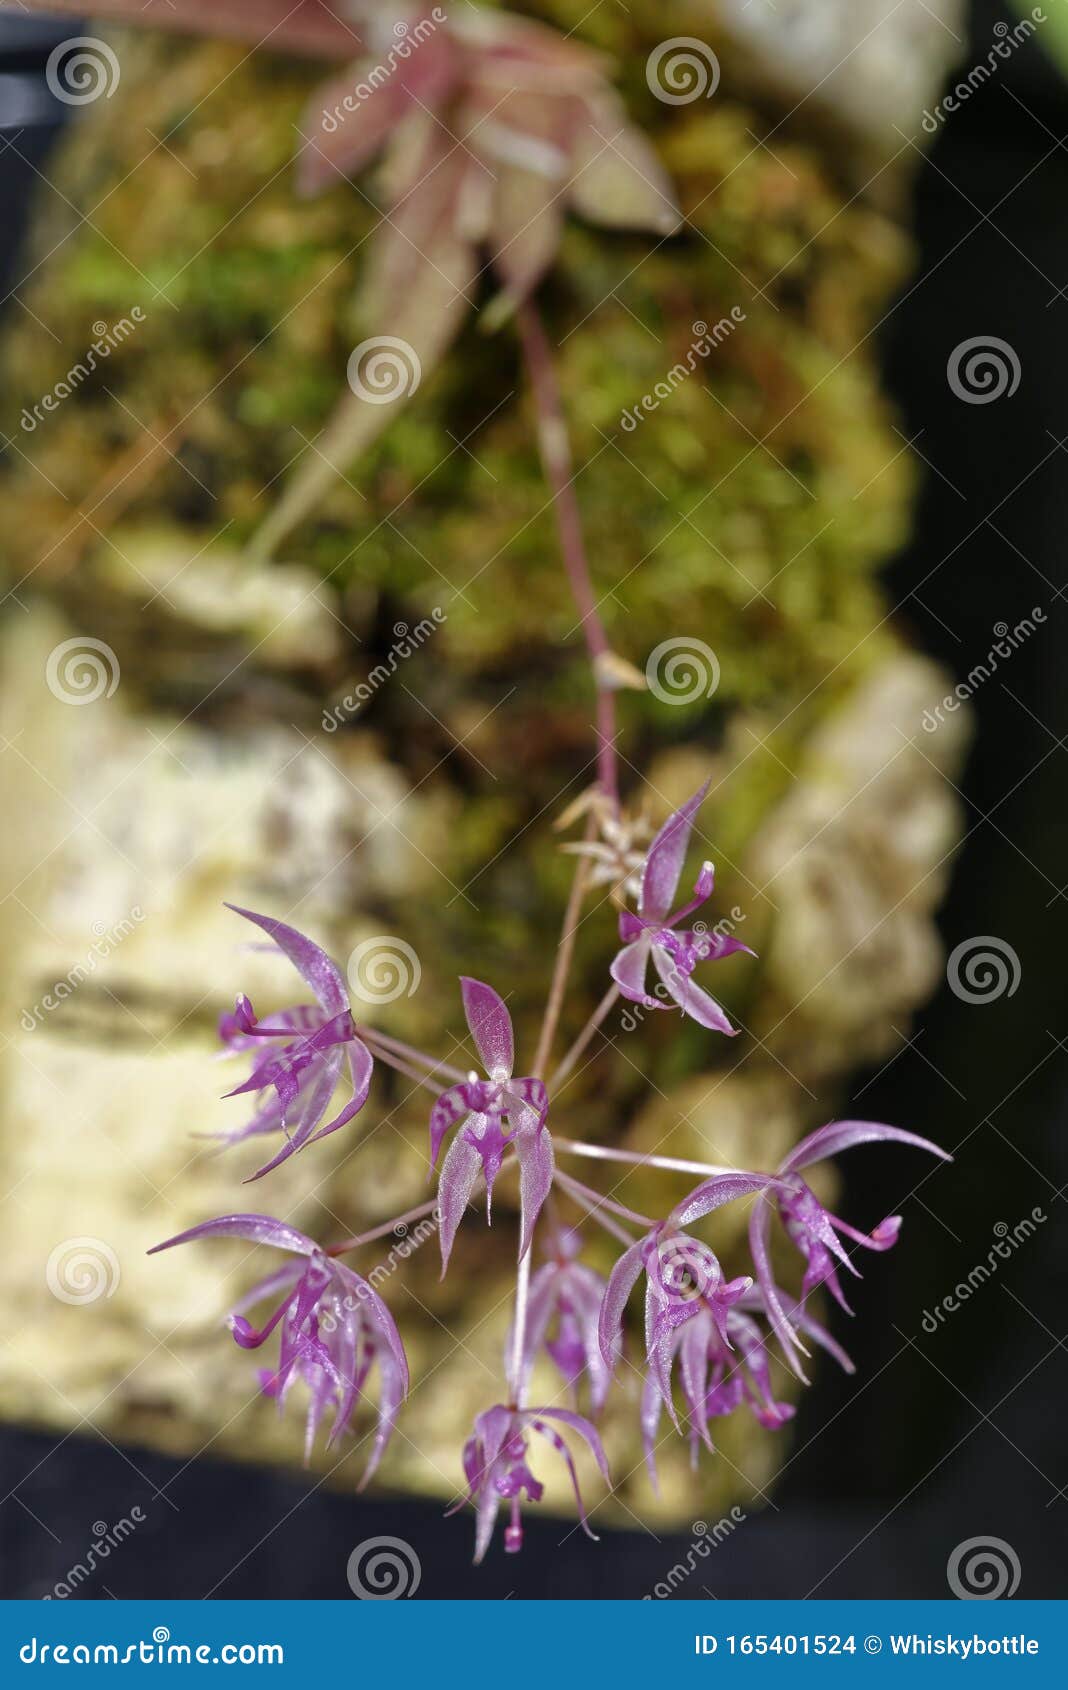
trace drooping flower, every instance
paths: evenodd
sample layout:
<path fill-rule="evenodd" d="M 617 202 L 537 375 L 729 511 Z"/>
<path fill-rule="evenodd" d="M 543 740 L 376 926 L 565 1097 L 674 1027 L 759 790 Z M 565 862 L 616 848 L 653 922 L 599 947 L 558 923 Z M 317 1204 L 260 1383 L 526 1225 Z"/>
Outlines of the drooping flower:
<path fill-rule="evenodd" d="M 675 1369 L 686 1412 L 692 1462 L 696 1466 L 699 1443 L 714 1451 L 709 1425 L 712 1419 L 726 1417 L 745 1404 L 762 1426 L 774 1430 L 787 1423 L 795 1414 L 794 1406 L 774 1398 L 768 1345 L 770 1336 L 759 1324 L 766 1311 L 761 1288 L 752 1284 L 728 1311 L 722 1329 L 709 1310 L 701 1308 L 693 1320 L 676 1328 L 669 1340 L 668 1366 Z M 644 1382 L 641 1405 L 641 1428 L 646 1461 L 654 1489 L 659 1488 L 655 1456 L 664 1397 L 659 1380 L 650 1369 Z M 854 1372 L 853 1362 L 823 1326 L 783 1291 L 778 1294 L 790 1320 L 830 1354 L 848 1374 Z"/>
<path fill-rule="evenodd" d="M 256 1112 L 244 1126 L 225 1135 L 228 1144 L 279 1131 L 286 1136 L 281 1149 L 250 1178 L 260 1178 L 300 1149 L 346 1125 L 363 1107 L 369 1092 L 373 1066 L 371 1053 L 357 1034 L 342 975 L 331 959 L 314 943 L 281 921 L 234 906 L 227 906 L 262 929 L 296 968 L 315 995 L 316 1003 L 278 1011 L 259 1022 L 248 997 L 239 995 L 234 1011 L 221 1017 L 219 1031 L 225 1047 L 232 1052 L 257 1051 L 250 1077 L 227 1095 L 261 1094 Z M 346 1063 L 352 1088 L 350 1100 L 334 1118 L 321 1126 Z"/>
<path fill-rule="evenodd" d="M 494 1183 L 507 1148 L 515 1150 L 520 1172 L 521 1221 L 520 1260 L 529 1248 L 536 1219 L 552 1184 L 554 1164 L 551 1136 L 545 1126 L 549 1099 L 543 1082 L 535 1077 L 513 1078 L 514 1040 L 511 1018 L 504 1002 L 492 988 L 476 979 L 460 978 L 466 1019 L 487 1076 L 483 1081 L 475 1074 L 439 1094 L 430 1115 L 431 1166 L 435 1166 L 444 1136 L 459 1120 L 465 1122 L 446 1153 L 439 1180 L 440 1236 L 443 1270 L 447 1265 L 455 1234 L 480 1172 L 484 1175 L 489 1206 Z"/>
<path fill-rule="evenodd" d="M 804 1379 L 799 1354 L 805 1352 L 773 1278 L 769 1247 L 770 1226 L 773 1210 L 777 1210 L 787 1234 L 805 1259 L 800 1304 L 814 1288 L 824 1284 L 847 1313 L 849 1309 L 838 1275 L 839 1266 L 860 1277 L 842 1237 L 863 1248 L 881 1252 L 893 1247 L 900 1232 L 901 1216 L 888 1216 L 869 1234 L 863 1233 L 823 1207 L 801 1175 L 801 1170 L 851 1147 L 865 1143 L 896 1142 L 922 1149 L 945 1161 L 952 1160 L 938 1145 L 913 1133 L 887 1125 L 862 1121 L 832 1122 L 809 1135 L 787 1155 L 750 1217 L 750 1243 L 756 1276 L 762 1292 L 768 1319 L 793 1370 Z"/>
<path fill-rule="evenodd" d="M 507 1553 L 517 1553 L 522 1546 L 521 1496 L 532 1502 L 540 1501 L 544 1487 L 533 1475 L 527 1463 L 530 1431 L 538 1434 L 561 1455 L 570 1477 L 582 1528 L 591 1539 L 596 1540 L 587 1518 L 572 1454 L 551 1421 L 570 1429 L 586 1441 L 607 1484 L 611 1481 L 606 1457 L 596 1428 L 582 1415 L 566 1410 L 545 1407 L 524 1409 L 496 1405 L 476 1416 L 473 1433 L 464 1446 L 463 1461 L 468 1493 L 448 1512 L 454 1512 L 467 1501 L 476 1508 L 476 1564 L 482 1561 L 490 1542 L 500 1503 L 506 1500 L 510 1505 L 510 1520 L 505 1532 L 504 1547 Z"/>
<path fill-rule="evenodd" d="M 602 1356 L 598 1336 L 600 1311 L 606 1287 L 601 1275 L 576 1259 L 582 1244 L 581 1236 L 572 1229 L 559 1229 L 553 1239 L 553 1257 L 531 1274 L 520 1362 L 520 1380 L 525 1387 L 537 1356 L 543 1347 L 576 1397 L 583 1374 L 588 1381 L 591 1409 L 596 1416 L 603 1409 L 612 1375 Z"/>
<path fill-rule="evenodd" d="M 670 1386 L 670 1367 L 674 1333 L 705 1311 L 725 1344 L 729 1311 L 752 1288 L 753 1280 L 745 1275 L 728 1281 L 713 1250 L 683 1229 L 727 1203 L 765 1189 L 770 1176 L 748 1173 L 717 1175 L 701 1185 L 664 1220 L 625 1251 L 614 1266 L 606 1288 L 599 1319 L 599 1343 L 604 1364 L 613 1371 L 622 1353 L 623 1320 L 626 1303 L 643 1270 L 646 1276 L 645 1317 L 645 1344 L 647 1365 L 673 1418 L 675 1413 Z"/>
<path fill-rule="evenodd" d="M 261 1388 L 283 1407 L 294 1383 L 300 1377 L 308 1389 L 305 1450 L 307 1460 L 325 1414 L 333 1412 L 327 1447 L 352 1428 L 353 1418 L 364 1396 L 369 1374 L 377 1365 L 379 1393 L 375 1439 L 359 1488 L 365 1486 L 379 1464 L 393 1430 L 399 1408 L 408 1391 L 409 1377 L 405 1352 L 391 1313 L 370 1283 L 341 1262 L 326 1255 L 309 1237 L 284 1223 L 264 1215 L 237 1214 L 206 1221 L 154 1247 L 150 1254 L 206 1236 L 231 1236 L 290 1252 L 298 1258 L 257 1284 L 230 1313 L 230 1330 L 241 1348 L 257 1349 L 280 1327 L 278 1366 L 260 1372 Z M 281 1299 L 259 1330 L 251 1325 L 244 1311 L 280 1294 Z"/>
<path fill-rule="evenodd" d="M 648 1009 L 668 1009 L 671 1005 L 646 991 L 646 976 L 650 958 L 666 992 L 683 1011 L 702 1026 L 731 1035 L 737 1032 L 718 1003 L 690 979 L 699 962 L 719 960 L 740 951 L 752 953 L 740 940 L 708 930 L 699 924 L 680 931 L 678 923 L 708 900 L 714 887 L 714 867 L 709 861 L 703 864 L 694 887 L 693 897 L 676 911 L 671 911 L 696 814 L 708 790 L 708 781 L 689 800 L 669 817 L 651 844 L 645 861 L 636 913 L 624 910 L 619 917 L 619 934 L 623 945 L 610 966 L 612 977 L 623 997 Z"/>
<path fill-rule="evenodd" d="M 700 1307 L 693 1319 L 674 1328 L 664 1347 L 664 1365 L 673 1380 L 675 1368 L 685 1407 L 693 1466 L 696 1462 L 701 1441 L 711 1452 L 714 1448 L 709 1429 L 710 1419 L 731 1415 L 744 1401 L 764 1427 L 779 1427 L 794 1415 L 794 1407 L 774 1400 L 765 1342 L 755 1319 L 732 1306 L 721 1325 L 709 1308 Z M 651 1367 L 644 1382 L 641 1405 L 641 1427 L 647 1465 L 655 1488 L 657 1484 L 655 1453 L 664 1398 L 661 1381 Z"/>

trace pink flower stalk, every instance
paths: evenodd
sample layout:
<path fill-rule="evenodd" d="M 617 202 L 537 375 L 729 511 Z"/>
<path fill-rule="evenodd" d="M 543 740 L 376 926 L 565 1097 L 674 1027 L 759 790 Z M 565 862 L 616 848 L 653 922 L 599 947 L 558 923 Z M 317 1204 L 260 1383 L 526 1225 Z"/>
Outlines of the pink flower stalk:
<path fill-rule="evenodd" d="M 464 1446 L 463 1465 L 469 1491 L 450 1512 L 469 1501 L 476 1509 L 476 1564 L 481 1562 L 489 1546 L 501 1500 L 510 1503 L 510 1518 L 503 1541 L 506 1553 L 517 1553 L 522 1547 L 521 1495 L 533 1503 L 540 1500 L 544 1488 L 527 1465 L 530 1431 L 538 1434 L 561 1455 L 571 1480 L 582 1528 L 591 1539 L 597 1541 L 587 1519 L 573 1458 L 562 1436 L 550 1422 L 557 1422 L 578 1434 L 588 1445 L 607 1484 L 611 1479 L 601 1440 L 594 1426 L 580 1414 L 552 1407 L 523 1409 L 496 1405 L 476 1416 L 473 1435 Z"/>
<path fill-rule="evenodd" d="M 693 898 L 671 913 L 695 817 L 708 789 L 708 781 L 689 800 L 669 817 L 650 845 L 642 875 L 637 912 L 622 911 L 619 918 L 619 935 L 624 944 L 611 964 L 611 975 L 623 997 L 648 1009 L 666 1009 L 670 1006 L 647 992 L 645 983 L 650 958 L 666 991 L 683 1012 L 704 1027 L 730 1035 L 737 1033 L 719 1004 L 710 995 L 692 983 L 691 976 L 699 962 L 721 960 L 741 950 L 753 954 L 748 947 L 732 937 L 719 935 L 700 926 L 679 930 L 678 924 L 710 898 L 714 885 L 713 863 L 704 862 L 695 884 Z"/>
<path fill-rule="evenodd" d="M 520 1171 L 521 1214 L 520 1259 L 529 1249 L 537 1217 L 552 1185 L 554 1165 L 551 1137 L 545 1127 L 549 1098 L 541 1079 L 513 1078 L 514 1040 L 511 1018 L 503 1000 L 489 985 L 463 976 L 461 988 L 467 1022 L 487 1076 L 483 1081 L 476 1074 L 441 1093 L 432 1109 L 430 1119 L 431 1165 L 435 1166 L 444 1136 L 458 1121 L 465 1121 L 445 1157 L 439 1181 L 440 1241 L 444 1274 L 458 1227 L 480 1172 L 485 1179 L 488 1213 L 494 1184 L 507 1149 L 514 1148 Z"/>
<path fill-rule="evenodd" d="M 306 1421 L 305 1460 L 309 1459 L 316 1435 L 328 1410 L 333 1410 L 327 1448 L 349 1430 L 373 1368 L 378 1366 L 379 1394 L 375 1440 L 361 1482 L 361 1489 L 374 1473 L 387 1446 L 409 1384 L 408 1362 L 392 1315 L 374 1288 L 347 1266 L 327 1256 L 310 1238 L 284 1223 L 260 1214 L 235 1214 L 204 1222 L 154 1247 L 150 1254 L 206 1236 L 232 1236 L 291 1252 L 298 1259 L 259 1282 L 231 1312 L 229 1323 L 234 1340 L 244 1349 L 258 1349 L 280 1327 L 280 1346 L 277 1367 L 260 1372 L 261 1389 L 278 1401 L 281 1410 L 297 1377 L 305 1383 L 309 1397 Z M 282 1298 L 259 1330 L 252 1326 L 243 1311 L 280 1294 Z"/>
<path fill-rule="evenodd" d="M 341 973 L 325 952 L 290 926 L 269 917 L 229 905 L 238 914 L 258 925 L 298 970 L 318 1001 L 273 1013 L 265 1022 L 258 1021 L 249 998 L 239 995 L 234 1012 L 222 1016 L 218 1032 L 229 1052 L 256 1050 L 251 1076 L 227 1095 L 259 1094 L 257 1111 L 244 1126 L 224 1135 L 231 1145 L 249 1137 L 280 1132 L 286 1136 L 281 1149 L 249 1178 L 258 1180 L 307 1145 L 342 1128 L 361 1110 L 368 1096 L 374 1061 L 365 1043 L 358 1037 Z M 326 1125 L 320 1125 L 335 1092 L 345 1062 L 353 1090 L 346 1106 Z"/>

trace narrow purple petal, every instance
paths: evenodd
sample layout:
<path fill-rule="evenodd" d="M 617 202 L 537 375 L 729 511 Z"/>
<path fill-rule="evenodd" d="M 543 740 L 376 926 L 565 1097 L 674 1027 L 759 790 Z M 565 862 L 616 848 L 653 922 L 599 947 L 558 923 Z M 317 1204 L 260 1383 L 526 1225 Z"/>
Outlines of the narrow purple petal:
<path fill-rule="evenodd" d="M 773 1277 L 768 1244 L 771 1216 L 771 1204 L 767 1199 L 757 1202 L 750 1219 L 749 1235 L 751 1255 L 769 1323 L 778 1340 L 787 1363 L 795 1374 L 804 1382 L 808 1382 L 798 1356 L 803 1351 L 779 1298 L 779 1293 Z"/>
<path fill-rule="evenodd" d="M 605 1405 L 611 1380 L 611 1372 L 606 1366 L 600 1350 L 599 1335 L 599 1320 L 605 1285 L 600 1275 L 591 1269 L 577 1263 L 568 1269 L 567 1294 L 575 1313 L 585 1354 L 591 1406 L 595 1414 L 599 1414 Z"/>
<path fill-rule="evenodd" d="M 665 822 L 650 846 L 643 874 L 639 910 L 644 918 L 663 922 L 669 915 L 685 858 L 694 820 L 711 782 L 706 781 L 698 791 Z"/>
<path fill-rule="evenodd" d="M 511 1076 L 514 1066 L 514 1042 L 511 1018 L 504 1002 L 490 986 L 468 977 L 461 977 L 460 983 L 467 1022 L 487 1075 L 494 1080 L 502 1080 Z"/>
<path fill-rule="evenodd" d="M 572 1485 L 580 1524 L 585 1534 L 594 1542 L 600 1541 L 589 1524 L 572 1455 L 562 1437 L 551 1427 L 544 1424 L 540 1415 L 548 1411 L 539 1411 L 539 1417 L 530 1420 L 531 1427 L 554 1446 L 565 1463 Z"/>
<path fill-rule="evenodd" d="M 443 1138 L 450 1128 L 472 1111 L 472 1105 L 468 1098 L 470 1088 L 468 1082 L 462 1082 L 447 1089 L 439 1095 L 431 1109 L 429 1125 L 431 1158 L 431 1170 L 436 1165 Z"/>
<path fill-rule="evenodd" d="M 328 1015 L 334 1016 L 350 1008 L 343 978 L 335 964 L 323 950 L 293 928 L 271 917 L 255 913 L 229 903 L 227 907 L 260 927 L 287 956 L 311 988 L 321 1006 Z"/>
<path fill-rule="evenodd" d="M 714 1176 L 698 1185 L 672 1212 L 665 1225 L 668 1230 L 689 1225 L 727 1203 L 765 1189 L 774 1182 L 774 1176 L 744 1172 L 733 1172 Z"/>
<path fill-rule="evenodd" d="M 571 1410 L 552 1408 L 539 1408 L 535 1411 L 539 1418 L 551 1419 L 565 1424 L 583 1438 L 589 1447 L 606 1482 L 612 1484 L 607 1458 L 599 1434 L 594 1426 L 587 1418 Z"/>
<path fill-rule="evenodd" d="M 477 1149 L 461 1134 L 452 1141 L 444 1161 L 438 1183 L 439 1233 L 442 1261 L 442 1278 L 446 1271 L 456 1232 L 467 1207 L 482 1164 L 482 1159 Z"/>
<path fill-rule="evenodd" d="M 631 1246 L 616 1262 L 606 1286 L 599 1319 L 599 1342 L 603 1360 L 609 1371 L 613 1372 L 622 1348 L 622 1325 L 626 1303 L 642 1271 L 645 1242 L 644 1238 Z"/>
<path fill-rule="evenodd" d="M 926 1151 L 945 1161 L 951 1161 L 952 1157 L 933 1142 L 908 1131 L 885 1124 L 863 1121 L 841 1121 L 830 1123 L 810 1134 L 793 1149 L 783 1162 L 780 1172 L 799 1171 L 815 1162 L 835 1155 L 846 1149 L 865 1143 L 882 1142 L 894 1142 L 906 1144 Z"/>
<path fill-rule="evenodd" d="M 209 1236 L 232 1236 L 309 1256 L 316 1254 L 320 1247 L 301 1232 L 274 1218 L 260 1214 L 240 1213 L 219 1217 L 199 1224 L 151 1248 L 147 1253 L 152 1254 L 182 1243 Z"/>
<path fill-rule="evenodd" d="M 335 1091 L 342 1061 L 342 1049 L 335 1046 L 325 1057 L 319 1059 L 313 1082 L 306 1092 L 299 1112 L 297 1125 L 274 1156 L 243 1183 L 250 1183 L 258 1180 L 284 1162 L 308 1143 L 326 1110 Z M 283 1109 L 282 1124 L 286 1125 L 287 1110 Z"/>
<path fill-rule="evenodd" d="M 523 1258 L 530 1247 L 537 1218 L 552 1186 L 554 1171 L 554 1158 L 550 1131 L 538 1126 L 521 1128 L 514 1140 L 520 1173 L 521 1227 L 519 1259 Z"/>
<path fill-rule="evenodd" d="M 651 942 L 649 934 L 643 933 L 641 937 L 626 945 L 617 953 L 610 965 L 611 976 L 624 998 L 647 1007 L 667 1008 L 649 997 L 646 991 L 645 982 Z"/>
<path fill-rule="evenodd" d="M 659 1480 L 655 1458 L 655 1452 L 663 1401 L 662 1392 L 651 1370 L 646 1376 L 643 1384 L 640 1413 L 642 1439 L 647 1467 L 654 1492 L 659 1496 Z"/>
<path fill-rule="evenodd" d="M 668 992 L 685 1014 L 704 1027 L 733 1037 L 738 1032 L 717 1002 L 682 973 L 674 959 L 666 948 L 654 942 L 652 946 L 652 955 L 655 968 Z"/>

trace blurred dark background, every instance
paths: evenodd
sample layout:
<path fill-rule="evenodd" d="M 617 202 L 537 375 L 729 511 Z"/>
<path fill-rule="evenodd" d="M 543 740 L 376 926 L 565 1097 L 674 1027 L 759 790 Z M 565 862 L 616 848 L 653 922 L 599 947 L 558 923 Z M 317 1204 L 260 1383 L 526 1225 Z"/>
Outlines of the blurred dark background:
<path fill-rule="evenodd" d="M 990 651 L 995 628 L 1042 609 L 1047 621 L 972 698 L 977 735 L 963 779 L 967 835 L 940 919 L 947 950 L 974 936 L 994 935 L 1020 958 L 1018 989 L 979 1006 L 942 989 L 919 1019 L 905 1048 L 879 1072 L 858 1075 L 843 1113 L 888 1120 L 931 1134 L 957 1153 L 954 1168 L 932 1173 L 904 1203 L 906 1248 L 866 1262 L 853 1322 L 835 1320 L 859 1367 L 854 1379 L 821 1367 L 766 1507 L 753 1513 L 678 1586 L 678 1596 L 946 1596 L 946 1559 L 970 1537 L 1002 1538 L 1021 1563 L 1020 1596 L 1062 1597 L 1068 1587 L 1068 1450 L 1061 1407 L 1068 1396 L 1066 1167 L 1068 882 L 1066 582 L 1068 327 L 1068 93 L 1037 32 L 939 132 L 915 182 L 919 271 L 882 324 L 886 377 L 903 413 L 902 427 L 927 467 L 914 541 L 889 574 L 888 588 L 915 641 L 963 679 Z M 139 1504 L 147 1522 L 84 1588 L 86 1597 L 347 1597 L 346 1559 L 361 1540 L 384 1534 L 405 1538 L 420 1556 L 422 1597 L 640 1597 L 664 1579 L 692 1540 L 610 1532 L 595 1551 L 568 1523 L 532 1518 L 521 1559 L 494 1552 L 477 1573 L 466 1562 L 467 1537 L 433 1505 L 330 1494 L 297 1477 L 214 1463 L 208 1453 L 188 1465 L 75 1434 L 60 1439 L 7 1427 L 0 1434 L 0 1591 L 5 1597 L 44 1595 L 86 1546 L 86 1523 Z M 6 266 L 13 264 L 25 209 L 60 114 L 43 83 L 47 51 L 74 28 L 5 16 L 0 26 L 0 201 Z M 961 403 L 946 381 L 947 357 L 960 342 L 978 334 L 1007 341 L 1022 367 L 1017 392 L 990 405 Z M 874 1223 L 909 1189 L 915 1176 L 889 1152 L 845 1162 L 844 1212 Z M 1029 1240 L 932 1333 L 922 1321 L 1002 1234 L 1037 1209 L 1046 1217 Z M 974 0 L 964 64 L 985 57 L 999 13 L 990 0 Z"/>

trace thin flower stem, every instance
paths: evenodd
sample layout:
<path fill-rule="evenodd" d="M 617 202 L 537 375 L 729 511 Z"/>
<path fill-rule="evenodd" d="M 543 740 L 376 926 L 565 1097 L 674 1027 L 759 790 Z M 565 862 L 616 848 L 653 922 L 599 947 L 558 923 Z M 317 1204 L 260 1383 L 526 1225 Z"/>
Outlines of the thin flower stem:
<path fill-rule="evenodd" d="M 410 1210 L 365 1232 L 326 1249 L 325 1254 L 330 1257 L 335 1257 L 381 1238 L 412 1221 L 417 1220 L 431 1213 L 436 1207 L 438 1200 L 437 1195 Z"/>
<path fill-rule="evenodd" d="M 621 1218 L 639 1226 L 645 1230 L 652 1230 L 658 1223 L 654 1219 L 631 1209 L 604 1195 L 597 1192 L 579 1181 L 557 1169 L 554 1177 L 563 1190 L 587 1203 L 591 1213 L 602 1206 Z"/>
<path fill-rule="evenodd" d="M 589 858 L 584 856 L 578 859 L 563 920 L 546 1007 L 533 1066 L 533 1076 L 543 1078 L 562 1006 L 579 923 L 579 914 L 585 893 L 589 870 Z M 592 816 L 587 821 L 586 840 L 593 838 L 595 826 Z"/>
<path fill-rule="evenodd" d="M 629 1248 L 636 1240 L 608 1214 L 603 1213 L 599 1205 L 591 1206 L 587 1198 L 573 1191 L 567 1193 L 580 1208 L 584 1216 L 595 1221 L 612 1236 Z M 557 1169 L 556 1178 L 562 1190 L 566 1190 L 565 1179 Z"/>
<path fill-rule="evenodd" d="M 360 1038 L 367 1042 L 372 1042 L 383 1048 L 383 1053 L 391 1052 L 409 1061 L 423 1066 L 429 1073 L 442 1075 L 454 1082 L 462 1081 L 467 1078 L 466 1073 L 448 1062 L 436 1060 L 419 1050 L 376 1029 L 357 1024 L 356 1030 Z"/>
<path fill-rule="evenodd" d="M 594 1011 L 586 1025 L 555 1070 L 549 1083 L 550 1092 L 554 1091 L 572 1070 L 595 1032 L 619 997 L 619 988 L 613 985 L 606 993 Z"/>
<path fill-rule="evenodd" d="M 530 1270 L 533 1247 L 532 1242 L 518 1265 L 513 1324 L 509 1379 L 512 1403 L 515 1408 L 521 1408 L 524 1389 L 523 1362 L 529 1295 Z"/>
<path fill-rule="evenodd" d="M 382 1048 L 371 1038 L 365 1036 L 365 1042 L 372 1055 L 412 1081 L 418 1086 L 425 1088 L 435 1095 L 440 1094 L 441 1086 L 435 1083 L 429 1075 L 421 1072 L 391 1052 Z"/>
<path fill-rule="evenodd" d="M 527 300 L 518 308 L 517 321 L 523 353 L 535 401 L 539 447 L 544 470 L 551 491 L 561 553 L 577 607 L 592 667 L 597 703 L 598 776 L 602 793 L 618 810 L 618 778 L 615 746 L 616 728 L 615 691 L 605 665 L 613 654 L 598 609 L 585 550 L 578 504 L 574 490 L 569 439 L 551 351 L 536 305 Z"/>
<path fill-rule="evenodd" d="M 646 1154 L 573 1140 L 554 1136 L 554 1147 L 558 1150 L 592 1159 L 614 1161 L 648 1167 L 709 1177 L 733 1173 L 739 1171 L 728 1167 L 652 1154 Z"/>

